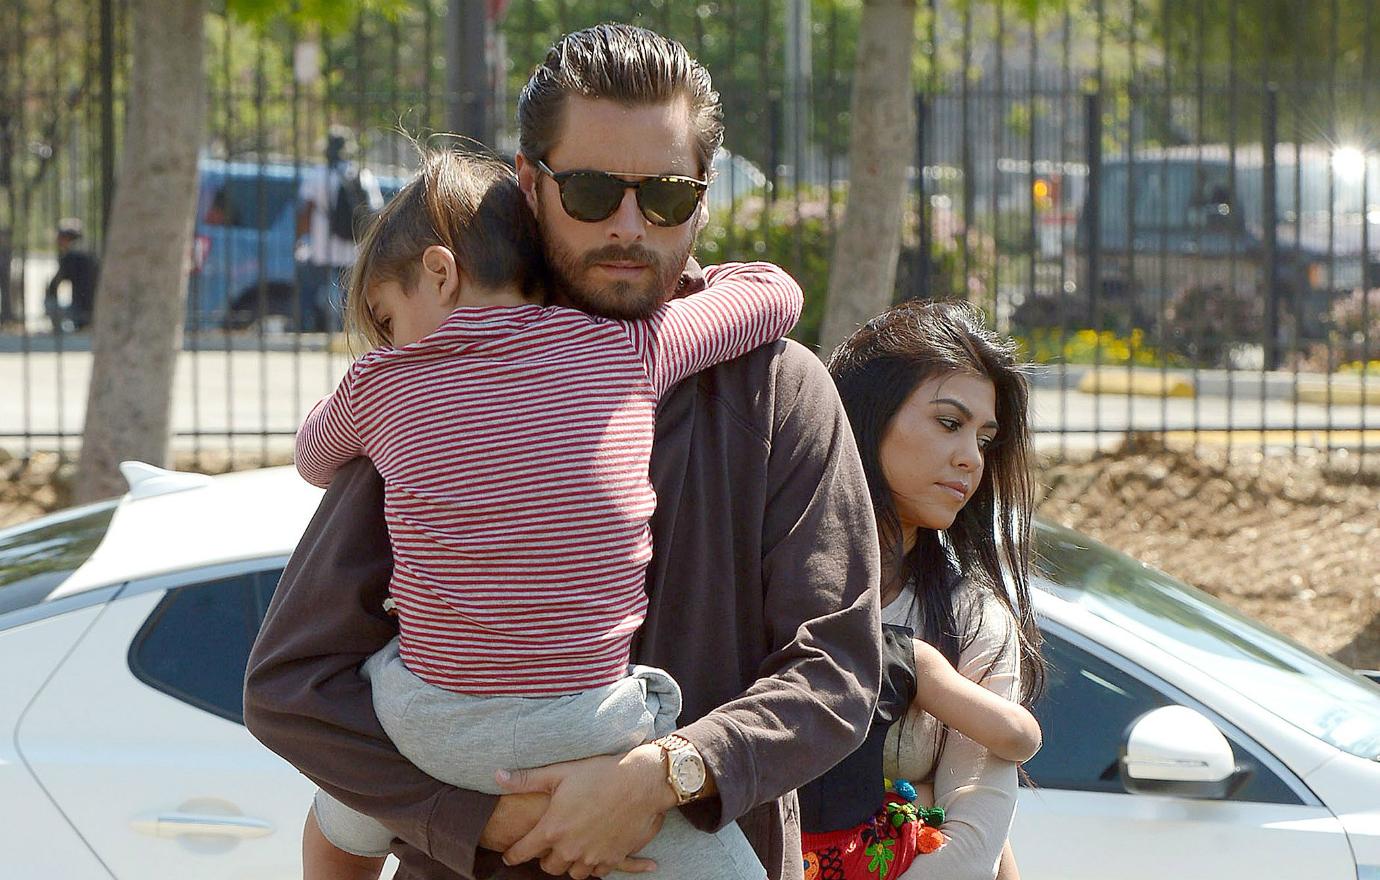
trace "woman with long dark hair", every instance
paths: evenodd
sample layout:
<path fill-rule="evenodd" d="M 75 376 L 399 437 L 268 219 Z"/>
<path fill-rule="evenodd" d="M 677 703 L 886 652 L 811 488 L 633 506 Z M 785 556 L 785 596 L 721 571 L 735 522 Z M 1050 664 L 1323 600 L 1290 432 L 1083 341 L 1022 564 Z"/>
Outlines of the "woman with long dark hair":
<path fill-rule="evenodd" d="M 1012 343 L 989 330 L 973 307 L 953 302 L 907 302 L 868 322 L 834 352 L 828 364 L 850 419 L 867 476 L 877 518 L 883 561 L 882 601 L 884 623 L 908 627 L 960 673 L 1000 696 L 1028 707 L 1043 688 L 1044 668 L 1029 593 L 1030 522 L 1033 510 L 1028 385 Z M 1003 877 L 1016 875 L 1006 844 L 1017 791 L 1017 766 L 936 719 L 916 705 L 886 735 L 884 765 L 887 777 L 913 781 L 944 810 L 944 848 L 919 857 L 905 876 L 939 880 L 995 877 L 1000 862 Z"/>

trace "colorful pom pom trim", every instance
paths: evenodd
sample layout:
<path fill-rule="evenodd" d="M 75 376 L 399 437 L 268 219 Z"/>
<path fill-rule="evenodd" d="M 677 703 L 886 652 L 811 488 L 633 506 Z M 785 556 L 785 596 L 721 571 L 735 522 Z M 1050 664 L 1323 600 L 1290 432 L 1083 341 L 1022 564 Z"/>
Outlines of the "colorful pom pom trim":
<path fill-rule="evenodd" d="M 918 821 L 921 825 L 917 847 L 918 851 L 923 854 L 935 852 L 947 843 L 947 837 L 939 828 L 944 822 L 946 817 L 944 809 L 938 806 L 926 807 L 914 804 L 918 794 L 913 784 L 906 780 L 885 778 L 886 790 L 900 798 L 901 802 L 889 801 L 885 807 L 891 825 L 898 828 L 907 821 Z"/>

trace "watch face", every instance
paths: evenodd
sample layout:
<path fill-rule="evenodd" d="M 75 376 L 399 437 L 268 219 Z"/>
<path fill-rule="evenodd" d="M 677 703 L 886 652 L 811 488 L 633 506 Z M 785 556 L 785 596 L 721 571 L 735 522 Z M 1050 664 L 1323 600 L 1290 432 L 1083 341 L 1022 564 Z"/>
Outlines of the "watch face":
<path fill-rule="evenodd" d="M 677 788 L 685 795 L 692 795 L 698 793 L 704 784 L 706 776 L 702 761 L 696 754 L 676 755 L 673 760 L 671 770 Z"/>

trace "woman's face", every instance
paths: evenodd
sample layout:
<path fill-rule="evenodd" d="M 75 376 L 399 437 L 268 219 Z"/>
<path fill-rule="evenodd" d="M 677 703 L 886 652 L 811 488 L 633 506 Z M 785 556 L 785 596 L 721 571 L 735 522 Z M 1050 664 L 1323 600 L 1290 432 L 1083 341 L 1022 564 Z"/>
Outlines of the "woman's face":
<path fill-rule="evenodd" d="M 880 465 L 890 488 L 907 547 L 912 544 L 915 529 L 947 529 L 975 492 L 983 476 L 985 451 L 998 434 L 995 385 L 987 378 L 957 371 L 922 382 L 899 408 L 884 433 L 879 450 Z"/>

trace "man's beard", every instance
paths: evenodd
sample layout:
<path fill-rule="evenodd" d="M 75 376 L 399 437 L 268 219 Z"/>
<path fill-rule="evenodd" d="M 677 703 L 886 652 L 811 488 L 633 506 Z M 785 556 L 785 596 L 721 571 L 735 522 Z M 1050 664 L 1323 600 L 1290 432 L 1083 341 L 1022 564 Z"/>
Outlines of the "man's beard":
<path fill-rule="evenodd" d="M 553 237 L 542 231 L 543 248 L 555 289 L 572 307 L 604 317 L 627 320 L 645 319 L 670 298 L 694 246 L 693 236 L 682 252 L 666 255 L 640 244 L 621 245 L 611 244 L 583 253 L 575 253 L 562 247 Z M 623 261 L 639 263 L 648 266 L 650 278 L 644 282 L 616 281 L 600 283 L 591 280 L 588 275 L 598 263 Z"/>

